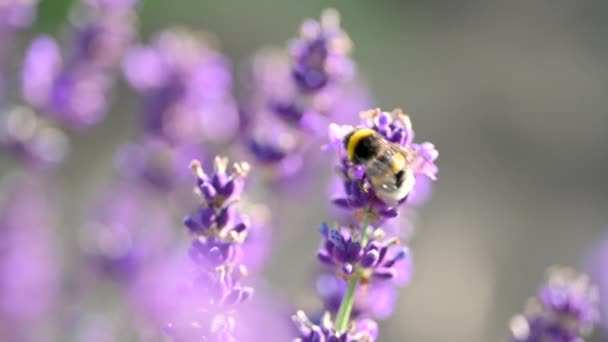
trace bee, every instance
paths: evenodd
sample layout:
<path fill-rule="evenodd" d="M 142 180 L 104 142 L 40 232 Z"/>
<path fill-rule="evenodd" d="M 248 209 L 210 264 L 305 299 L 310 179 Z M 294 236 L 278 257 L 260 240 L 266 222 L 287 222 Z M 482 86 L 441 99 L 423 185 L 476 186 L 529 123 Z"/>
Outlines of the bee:
<path fill-rule="evenodd" d="M 390 205 L 395 205 L 405 198 L 413 188 L 415 179 L 413 169 L 414 151 L 395 143 L 389 142 L 377 132 L 368 128 L 358 128 L 346 135 L 343 140 L 343 145 L 347 153 L 348 160 L 355 165 L 364 165 L 366 169 L 366 174 L 373 189 L 381 200 Z"/>

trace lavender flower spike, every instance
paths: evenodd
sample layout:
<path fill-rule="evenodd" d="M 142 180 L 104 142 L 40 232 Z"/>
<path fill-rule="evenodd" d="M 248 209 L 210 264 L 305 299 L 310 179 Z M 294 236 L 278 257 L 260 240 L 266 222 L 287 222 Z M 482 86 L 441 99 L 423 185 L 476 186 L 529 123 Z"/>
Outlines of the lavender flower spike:
<path fill-rule="evenodd" d="M 208 264 L 213 267 L 234 261 L 237 256 L 237 246 L 245 241 L 250 224 L 247 218 L 239 214 L 233 206 L 237 201 L 243 186 L 242 178 L 249 172 L 249 165 L 245 163 L 234 163 L 232 173 L 227 173 L 228 159 L 216 156 L 214 163 L 214 172 L 211 176 L 206 174 L 198 161 L 193 161 L 190 166 L 197 179 L 197 185 L 194 192 L 203 200 L 197 216 L 186 216 L 183 223 L 195 237 L 190 250 L 191 257 L 196 261 Z"/>
<path fill-rule="evenodd" d="M 599 319 L 599 312 L 597 308 L 598 295 L 595 286 L 591 285 L 587 276 L 579 273 L 572 269 L 561 267 L 555 267 L 548 270 L 547 283 L 540 288 L 537 296 L 529 300 L 526 310 L 523 315 L 515 316 L 511 322 L 511 342 L 531 342 L 542 341 L 565 342 L 581 342 L 583 337 L 589 334 Z"/>
<path fill-rule="evenodd" d="M 249 165 L 245 163 L 234 163 L 229 172 L 227 158 L 215 157 L 214 170 L 211 174 L 206 173 L 198 160 L 193 161 L 190 166 L 196 178 L 195 192 L 202 201 L 197 215 L 185 217 L 184 224 L 193 236 L 193 240 L 189 252 L 190 259 L 194 262 L 194 276 L 182 286 L 181 297 L 183 301 L 180 315 L 167 326 L 167 333 L 179 340 L 191 340 L 236 341 L 236 327 L 235 308 L 253 295 L 253 289 L 240 284 L 240 280 L 247 274 L 247 269 L 243 264 L 247 255 L 244 255 L 242 245 L 245 241 L 251 223 L 234 208 L 243 188 L 243 177 L 249 172 Z"/>

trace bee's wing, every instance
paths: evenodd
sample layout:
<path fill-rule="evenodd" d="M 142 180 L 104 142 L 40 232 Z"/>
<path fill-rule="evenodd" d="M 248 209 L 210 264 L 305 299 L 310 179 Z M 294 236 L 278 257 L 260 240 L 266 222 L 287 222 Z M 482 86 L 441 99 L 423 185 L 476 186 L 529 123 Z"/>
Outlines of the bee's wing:
<path fill-rule="evenodd" d="M 394 143 L 396 144 L 391 144 L 392 148 L 394 149 L 404 156 L 405 160 L 405 163 L 407 167 L 411 167 L 412 165 L 415 161 L 417 152 L 409 147 L 404 146 Z"/>
<path fill-rule="evenodd" d="M 385 140 L 380 141 L 381 147 L 384 152 L 380 158 L 382 159 L 380 164 L 383 169 L 381 170 L 375 170 L 379 177 L 375 177 L 375 186 L 387 191 L 396 191 L 401 186 L 409 168 L 412 153 L 409 149 L 397 144 L 391 143 Z"/>

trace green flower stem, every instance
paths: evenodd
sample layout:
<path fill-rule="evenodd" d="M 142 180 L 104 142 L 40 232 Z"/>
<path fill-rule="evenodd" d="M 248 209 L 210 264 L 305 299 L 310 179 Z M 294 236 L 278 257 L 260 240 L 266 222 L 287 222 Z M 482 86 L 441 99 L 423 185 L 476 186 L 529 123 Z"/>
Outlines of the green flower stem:
<path fill-rule="evenodd" d="M 338 312 L 336 318 L 335 325 L 336 329 L 339 333 L 343 333 L 347 330 L 354 302 L 355 292 L 360 276 L 356 272 L 352 279 L 349 281 L 347 291 L 342 301 Z M 368 215 L 365 215 L 363 221 L 361 237 L 361 244 L 362 248 L 365 248 L 368 238 L 367 234 L 369 222 Z"/>

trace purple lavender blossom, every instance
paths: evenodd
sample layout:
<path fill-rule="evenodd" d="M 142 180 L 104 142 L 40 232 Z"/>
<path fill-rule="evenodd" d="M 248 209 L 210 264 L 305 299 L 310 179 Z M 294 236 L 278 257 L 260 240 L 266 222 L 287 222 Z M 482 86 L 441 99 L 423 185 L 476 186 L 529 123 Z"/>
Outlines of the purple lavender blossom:
<path fill-rule="evenodd" d="M 381 195 L 375 192 L 366 175 L 364 165 L 354 165 L 349 161 L 344 150 L 340 147 L 346 134 L 353 130 L 353 126 L 342 126 L 331 124 L 329 130 L 329 143 L 325 149 L 339 149 L 340 163 L 338 167 L 339 174 L 343 181 L 343 191 L 334 195 L 333 203 L 339 207 L 356 211 L 356 215 L 363 215 L 365 210 L 372 215 L 371 222 L 381 221 L 395 217 L 399 214 L 398 207 L 407 201 L 407 197 L 397 203 L 388 203 L 383 200 Z M 434 162 L 438 158 L 438 153 L 433 144 L 428 142 L 417 144 L 413 143 L 414 135 L 409 117 L 400 110 L 396 109 L 390 113 L 377 109 L 362 112 L 363 126 L 372 129 L 390 142 L 398 144 L 412 151 L 414 158 L 412 165 L 413 175 L 423 175 L 435 181 L 438 169 Z M 417 189 L 414 182 L 414 191 Z"/>
<path fill-rule="evenodd" d="M 299 337 L 294 341 L 305 342 L 369 342 L 376 341 L 378 334 L 378 328 L 377 323 L 369 319 L 362 319 L 351 323 L 345 332 L 340 332 L 336 330 L 332 321 L 329 313 L 324 314 L 319 324 L 314 324 L 302 311 L 298 311 L 292 318 L 299 330 Z"/>
<path fill-rule="evenodd" d="M 324 11 L 320 22 L 310 19 L 306 20 L 301 27 L 301 36 L 290 43 L 290 52 L 294 61 L 292 69 L 292 75 L 298 87 L 304 91 L 314 92 L 320 90 L 329 83 L 353 77 L 355 67 L 349 55 L 352 48 L 352 44 L 347 34 L 341 29 L 339 14 L 334 9 Z"/>
<path fill-rule="evenodd" d="M 22 92 L 26 101 L 37 109 L 46 113 L 55 120 L 74 128 L 87 128 L 96 124 L 104 118 L 109 104 L 110 92 L 118 66 L 119 61 L 130 43 L 134 35 L 132 7 L 104 5 L 100 2 L 98 6 L 85 6 L 85 10 L 71 29 L 72 39 L 64 55 L 55 40 L 48 36 L 40 36 L 34 39 L 27 50 L 22 71 Z"/>
<path fill-rule="evenodd" d="M 232 263 L 242 264 L 251 269 L 256 269 L 260 267 L 268 251 L 268 229 L 266 225 L 268 213 L 264 206 L 256 205 L 249 205 L 240 197 L 244 187 L 244 176 L 249 172 L 249 165 L 245 163 L 235 163 L 231 172 L 228 172 L 228 160 L 217 156 L 214 161 L 214 173 L 210 175 L 206 174 L 198 161 L 193 162 L 191 168 L 198 178 L 195 191 L 203 201 L 195 215 L 189 215 L 184 218 L 184 225 L 195 238 L 190 249 L 192 259 L 205 265 L 214 267 L 221 264 Z M 247 210 L 247 216 L 234 205 L 240 203 L 240 207 Z"/>
<path fill-rule="evenodd" d="M 597 289 L 591 285 L 587 276 L 568 268 L 555 267 L 548 270 L 547 283 L 540 288 L 536 297 L 530 299 L 523 315 L 515 316 L 511 322 L 511 341 L 518 342 L 550 341 L 563 342 L 579 342 L 592 331 L 593 327 L 599 320 L 599 313 L 597 307 Z"/>
<path fill-rule="evenodd" d="M 320 23 L 312 19 L 304 22 L 301 29 L 301 37 L 290 42 L 289 53 L 282 51 L 263 50 L 253 58 L 251 65 L 246 100 L 242 107 L 248 133 L 244 140 L 246 146 L 258 162 L 271 168 L 273 178 L 280 179 L 296 174 L 302 167 L 304 158 L 308 164 L 318 158 L 317 150 L 310 147 L 315 145 L 330 121 L 345 123 L 352 121 L 352 113 L 369 106 L 368 94 L 355 78 L 355 66 L 349 56 L 351 49 L 351 43 L 345 32 L 339 27 L 339 16 L 335 10 L 328 10 L 323 13 Z"/>
<path fill-rule="evenodd" d="M 125 58 L 123 65 L 124 74 L 132 87 L 143 96 L 143 125 L 146 133 L 162 137 L 174 143 L 206 143 L 221 144 L 231 141 L 239 128 L 239 118 L 235 101 L 232 95 L 231 71 L 227 59 L 212 48 L 202 35 L 178 29 L 173 29 L 159 33 L 149 46 L 136 46 L 131 48 Z"/>
<path fill-rule="evenodd" d="M 50 168 L 58 165 L 65 157 L 69 147 L 68 140 L 62 131 L 52 125 L 45 120 L 37 116 L 31 108 L 20 106 L 16 106 L 4 112 L 0 111 L 0 145 L 10 151 L 28 165 L 40 168 Z"/>
<path fill-rule="evenodd" d="M 410 253 L 407 247 L 400 246 L 398 238 L 385 238 L 385 233 L 380 229 L 376 229 L 372 232 L 367 233 L 370 237 L 363 247 L 359 234 L 362 228 L 347 227 L 331 228 L 323 223 L 320 232 L 323 237 L 323 245 L 316 255 L 320 262 L 331 269 L 338 275 L 349 281 L 356 274 L 363 284 L 369 283 L 372 279 L 385 280 L 397 278 L 409 278 L 409 275 L 398 274 L 402 271 L 409 272 L 409 267 L 403 267 L 410 257 Z"/>
<path fill-rule="evenodd" d="M 199 161 L 193 161 L 190 166 L 196 178 L 195 192 L 202 201 L 196 216 L 185 216 L 184 225 L 193 237 L 189 252 L 192 263 L 190 276 L 185 275 L 187 280 L 181 285 L 178 297 L 185 299 L 170 310 L 175 313 L 165 330 L 167 334 L 177 339 L 211 339 L 219 341 L 236 341 L 235 333 L 236 321 L 234 313 L 235 307 L 252 297 L 253 289 L 240 284 L 241 278 L 247 274 L 246 262 L 247 256 L 242 248 L 251 227 L 249 220 L 238 212 L 234 205 L 238 201 L 244 186 L 243 177 L 249 172 L 249 165 L 245 163 L 235 163 L 229 172 L 227 158 L 215 157 L 213 173 L 207 174 Z"/>
<path fill-rule="evenodd" d="M 3 339 L 13 341 L 43 340 L 47 338 L 49 320 L 55 307 L 59 289 L 59 275 L 58 260 L 54 248 L 55 236 L 53 211 L 51 207 L 50 199 L 39 181 L 39 174 L 26 174 L 25 178 L 14 179 L 10 188 L 3 192 L 2 205 L 0 212 L 0 289 L 0 328 Z"/>

